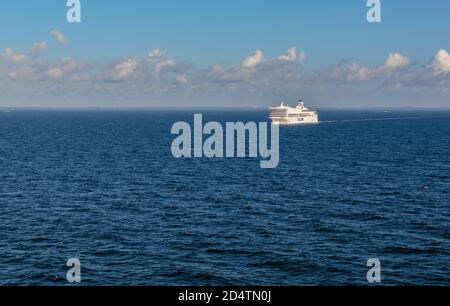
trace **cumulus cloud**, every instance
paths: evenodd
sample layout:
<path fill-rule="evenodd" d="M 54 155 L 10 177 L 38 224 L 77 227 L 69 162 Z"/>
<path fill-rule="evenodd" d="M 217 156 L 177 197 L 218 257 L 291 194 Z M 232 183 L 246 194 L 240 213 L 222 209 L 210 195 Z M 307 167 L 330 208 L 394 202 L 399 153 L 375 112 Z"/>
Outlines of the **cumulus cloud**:
<path fill-rule="evenodd" d="M 60 68 L 53 68 L 48 71 L 47 72 L 47 76 L 51 79 L 57 80 L 62 78 L 64 75 L 64 73 L 62 69 Z"/>
<path fill-rule="evenodd" d="M 181 84 L 187 84 L 189 82 L 188 78 L 186 74 L 178 74 L 176 78 L 177 82 Z"/>
<path fill-rule="evenodd" d="M 377 67 L 373 69 L 360 65 L 356 63 L 345 63 L 337 65 L 332 66 L 326 70 L 327 78 L 329 78 L 347 82 L 357 82 L 374 80 L 375 79 L 386 78 L 395 74 L 397 70 L 404 68 L 409 65 L 410 61 L 407 57 L 397 52 L 394 52 L 389 54 L 384 64 Z"/>
<path fill-rule="evenodd" d="M 344 82 L 363 81 L 370 79 L 372 73 L 370 69 L 366 67 L 361 66 L 355 63 L 349 63 L 347 64 L 343 64 L 331 66 L 328 70 L 325 71 L 323 76 L 326 76 L 327 79 L 332 79 L 342 81 Z"/>
<path fill-rule="evenodd" d="M 129 79 L 133 76 L 136 71 L 138 67 L 139 63 L 138 59 L 134 58 L 125 58 L 120 61 L 112 66 L 111 68 L 107 70 L 105 77 L 106 80 L 121 81 Z"/>
<path fill-rule="evenodd" d="M 205 75 L 204 78 L 206 82 L 214 81 L 235 83 L 236 82 L 243 82 L 251 80 L 251 79 L 255 72 L 256 71 L 252 69 L 244 68 L 240 65 L 236 65 L 229 68 L 225 68 L 220 65 L 216 64 L 212 65 Z"/>
<path fill-rule="evenodd" d="M 45 74 L 49 79 L 54 80 L 60 80 L 69 75 L 73 75 L 76 73 L 80 72 L 85 68 L 85 64 L 70 57 L 65 57 L 51 67 L 48 68 Z M 72 78 L 75 79 L 79 79 L 79 76 Z"/>
<path fill-rule="evenodd" d="M 31 51 L 34 54 L 36 54 L 49 48 L 47 42 L 43 41 L 41 42 L 37 42 L 34 44 L 33 45 Z"/>
<path fill-rule="evenodd" d="M 245 59 L 242 64 L 242 67 L 249 69 L 253 69 L 254 68 L 261 63 L 263 59 L 263 55 L 262 51 L 258 50 L 256 50 L 255 54 Z"/>
<path fill-rule="evenodd" d="M 393 52 L 395 53 L 390 53 L 385 63 L 385 66 L 391 68 L 398 68 L 407 66 L 410 62 L 408 58 L 407 57 L 402 55 L 399 53 Z"/>
<path fill-rule="evenodd" d="M 299 55 L 299 62 L 302 64 L 304 64 L 306 60 L 306 54 L 303 50 Z"/>
<path fill-rule="evenodd" d="M 147 57 L 149 61 L 154 62 L 152 61 L 156 61 L 163 60 L 165 58 L 165 54 L 162 50 L 158 49 L 154 49 L 149 52 Z"/>
<path fill-rule="evenodd" d="M 70 57 L 66 57 L 54 62 L 46 62 L 39 59 L 33 62 L 31 61 L 18 66 L 10 67 L 6 74 L 6 75 L 10 80 L 19 81 L 59 81 L 64 79 L 77 80 L 87 79 L 82 74 L 87 69 L 87 65 L 84 62 L 76 60 Z"/>
<path fill-rule="evenodd" d="M 288 49 L 287 53 L 278 57 L 277 59 L 280 61 L 289 62 L 294 62 L 298 61 L 299 63 L 304 64 L 306 60 L 306 53 L 303 51 L 299 53 L 297 52 L 297 48 L 293 47 L 293 48 Z"/>
<path fill-rule="evenodd" d="M 148 69 L 153 70 L 153 78 L 157 80 L 161 79 L 163 73 L 166 72 L 175 71 L 179 69 L 178 61 L 165 55 L 165 52 L 157 48 L 150 51 L 146 57 L 146 61 L 150 66 L 145 68 Z M 183 82 L 178 82 L 181 83 Z"/>
<path fill-rule="evenodd" d="M 383 88 L 383 91 L 393 91 L 397 92 L 414 89 L 415 91 L 422 90 L 426 90 L 443 95 L 447 95 L 450 87 L 450 55 L 444 50 L 439 50 L 430 64 L 425 63 L 421 64 L 417 63 L 411 64 L 407 57 L 398 53 L 391 53 L 383 64 L 372 69 L 355 63 L 344 63 L 337 65 L 331 66 L 327 69 L 322 71 L 316 71 L 313 81 L 319 84 L 327 83 L 337 85 L 343 88 L 350 86 L 355 83 L 361 83 L 361 86 L 377 88 Z"/>
<path fill-rule="evenodd" d="M 450 72 L 450 57 L 449 53 L 445 50 L 444 49 L 440 49 L 436 54 L 433 60 L 432 65 L 436 73 L 441 73 L 446 74 Z"/>
<path fill-rule="evenodd" d="M 23 64 L 27 63 L 29 58 L 27 55 L 19 53 L 14 52 L 14 50 L 10 48 L 6 48 L 4 52 L 5 57 L 15 64 Z"/>
<path fill-rule="evenodd" d="M 279 56 L 278 59 L 282 61 L 285 61 L 292 62 L 297 60 L 297 52 L 296 48 L 289 48 L 287 54 L 285 55 Z"/>
<path fill-rule="evenodd" d="M 154 76 L 156 79 L 160 79 L 161 78 L 161 74 L 163 70 L 167 70 L 167 69 L 175 67 L 177 63 L 175 60 L 171 59 L 167 59 L 162 61 L 157 64 L 156 65 L 154 72 Z"/>
<path fill-rule="evenodd" d="M 216 64 L 212 65 L 206 73 L 204 79 L 207 81 L 212 81 L 229 82 L 233 83 L 250 81 L 256 73 L 256 68 L 263 63 L 264 57 L 262 51 L 256 50 L 254 54 L 244 59 L 241 64 L 235 65 L 228 68 L 225 68 L 220 65 Z"/>
<path fill-rule="evenodd" d="M 54 30 L 50 32 L 51 35 L 55 40 L 58 44 L 63 45 L 67 43 L 68 41 L 67 37 L 61 32 L 57 30 Z"/>
<path fill-rule="evenodd" d="M 382 88 L 386 91 L 398 92 L 421 88 L 432 90 L 442 95 L 448 95 L 450 83 L 450 55 L 443 49 L 438 51 L 432 60 L 421 64 L 417 62 L 411 63 L 407 56 L 393 51 L 378 66 L 370 67 L 351 60 L 313 71 L 305 70 L 302 66 L 306 58 L 305 52 L 298 52 L 296 48 L 291 48 L 283 55 L 266 59 L 260 49 L 242 60 L 228 66 L 214 64 L 205 69 L 195 67 L 180 60 L 169 57 L 160 49 L 154 49 L 139 57 L 127 57 L 102 65 L 93 66 L 88 63 L 68 57 L 53 61 L 37 56 L 27 56 L 48 48 L 43 42 L 34 45 L 28 53 L 15 52 L 11 47 L 0 53 L 0 81 L 5 82 L 26 82 L 31 85 L 35 81 L 41 81 L 30 86 L 42 87 L 48 84 L 49 88 L 63 88 L 66 80 L 72 81 L 70 86 L 91 87 L 94 91 L 110 96 L 120 96 L 123 92 L 165 95 L 176 93 L 187 93 L 194 98 L 197 94 L 205 97 L 213 93 L 223 97 L 229 95 L 254 97 L 267 95 L 277 97 L 291 94 L 296 95 L 306 86 L 320 88 L 329 87 L 336 91 L 341 88 L 363 92 L 363 88 Z M 115 81 L 113 88 L 106 83 Z"/>
<path fill-rule="evenodd" d="M 15 69 L 17 70 L 10 71 L 7 73 L 7 77 L 11 80 L 16 81 L 20 81 L 27 80 L 36 81 L 39 79 L 34 68 L 32 67 L 20 67 L 20 69 Z"/>

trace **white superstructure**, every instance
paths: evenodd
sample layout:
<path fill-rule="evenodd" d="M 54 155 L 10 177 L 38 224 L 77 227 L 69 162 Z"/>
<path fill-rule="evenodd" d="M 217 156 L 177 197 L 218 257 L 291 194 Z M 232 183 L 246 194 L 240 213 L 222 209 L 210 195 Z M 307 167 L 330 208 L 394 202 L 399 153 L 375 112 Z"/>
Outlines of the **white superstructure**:
<path fill-rule="evenodd" d="M 289 106 L 282 102 L 280 107 L 270 107 L 270 118 L 274 124 L 284 125 L 303 124 L 317 124 L 319 121 L 318 115 L 316 111 L 312 111 L 307 108 L 301 99 L 295 109 Z"/>

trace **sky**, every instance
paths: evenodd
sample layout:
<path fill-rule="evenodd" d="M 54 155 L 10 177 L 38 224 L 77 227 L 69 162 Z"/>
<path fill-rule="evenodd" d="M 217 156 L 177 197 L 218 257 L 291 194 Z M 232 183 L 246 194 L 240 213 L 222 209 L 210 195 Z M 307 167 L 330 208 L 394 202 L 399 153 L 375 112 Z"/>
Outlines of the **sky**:
<path fill-rule="evenodd" d="M 166 0 L 162 1 L 150 0 L 81 0 L 81 23 L 68 23 L 66 19 L 66 0 L 2 0 L 0 12 L 0 107 L 142 107 L 238 106 L 263 107 L 277 104 L 282 100 L 293 104 L 301 95 L 310 106 L 325 108 L 353 108 L 450 107 L 450 17 L 450 0 L 381 0 L 382 23 L 368 23 L 366 16 L 368 9 L 365 0 L 226 0 Z"/>

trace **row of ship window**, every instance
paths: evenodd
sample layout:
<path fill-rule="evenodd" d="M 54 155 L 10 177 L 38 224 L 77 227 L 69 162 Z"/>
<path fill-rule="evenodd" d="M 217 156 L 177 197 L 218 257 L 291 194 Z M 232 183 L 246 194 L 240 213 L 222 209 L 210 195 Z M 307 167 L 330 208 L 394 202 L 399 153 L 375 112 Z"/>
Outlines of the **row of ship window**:
<path fill-rule="evenodd" d="M 312 114 L 289 114 L 289 117 L 311 117 L 314 115 Z"/>
<path fill-rule="evenodd" d="M 269 117 L 274 118 L 284 118 L 288 117 L 290 118 L 307 117 L 312 117 L 315 115 L 311 114 L 289 114 L 288 116 L 284 115 L 273 114 Z"/>

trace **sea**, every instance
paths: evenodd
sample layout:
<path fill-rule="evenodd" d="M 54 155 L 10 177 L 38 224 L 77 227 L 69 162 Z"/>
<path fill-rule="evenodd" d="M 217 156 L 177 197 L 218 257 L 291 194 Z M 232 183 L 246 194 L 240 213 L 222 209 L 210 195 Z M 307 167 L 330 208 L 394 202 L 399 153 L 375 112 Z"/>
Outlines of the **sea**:
<path fill-rule="evenodd" d="M 178 121 L 193 122 L 194 113 L 202 113 L 205 121 L 234 122 L 268 122 L 267 110 L 220 109 L 210 110 L 162 109 L 58 110 L 14 109 L 0 111 L 0 285 L 67 285 L 68 259 L 75 258 L 80 261 L 81 285 L 332 285 L 368 285 L 368 259 L 379 259 L 382 285 L 450 285 L 450 111 L 406 110 L 393 111 L 371 110 L 321 110 L 319 125 L 282 127 L 280 131 L 280 163 L 276 169 L 261 169 L 259 158 L 174 159 L 171 152 L 171 126 Z"/>

